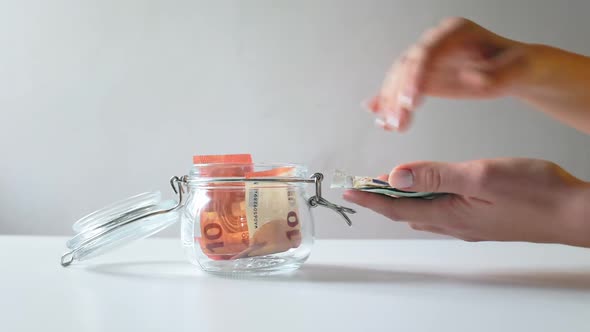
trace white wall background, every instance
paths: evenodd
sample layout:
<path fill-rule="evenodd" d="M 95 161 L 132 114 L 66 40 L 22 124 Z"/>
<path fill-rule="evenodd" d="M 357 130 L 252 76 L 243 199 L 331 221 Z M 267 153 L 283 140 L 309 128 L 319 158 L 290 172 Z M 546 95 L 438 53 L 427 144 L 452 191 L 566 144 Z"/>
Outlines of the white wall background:
<path fill-rule="evenodd" d="M 373 127 L 373 117 L 359 109 L 360 101 L 370 96 L 378 87 L 389 63 L 425 29 L 449 15 L 467 16 L 500 33 L 513 38 L 551 44 L 589 55 L 590 1 L 518 0 L 449 0 L 277 1 L 51 0 L 1 0 L 0 13 L 0 234 L 71 234 L 70 225 L 81 216 L 112 201 L 147 190 L 161 190 L 172 197 L 167 182 L 170 176 L 188 172 L 193 154 L 251 152 L 258 161 L 302 162 L 312 170 L 325 172 L 342 167 L 356 174 L 380 174 L 398 163 L 419 159 L 454 160 L 507 156 L 526 156 L 554 160 L 579 177 L 590 180 L 590 138 L 510 100 L 479 103 L 429 100 L 420 113 L 411 132 L 404 135 L 385 133 Z M 415 237 L 426 236 L 364 210 L 354 217 L 355 227 L 350 230 L 333 212 L 317 210 L 317 234 L 321 237 Z M 327 197 L 341 203 L 338 192 L 326 192 Z M 177 237 L 177 228 L 163 234 Z"/>

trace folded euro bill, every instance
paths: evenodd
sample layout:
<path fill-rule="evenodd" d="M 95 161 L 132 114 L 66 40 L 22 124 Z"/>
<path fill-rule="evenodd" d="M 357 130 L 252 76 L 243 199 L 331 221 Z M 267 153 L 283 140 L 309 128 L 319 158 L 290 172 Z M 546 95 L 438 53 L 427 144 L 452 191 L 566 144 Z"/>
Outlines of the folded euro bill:
<path fill-rule="evenodd" d="M 409 198 L 432 199 L 444 194 L 443 193 L 423 192 L 412 192 L 400 190 L 390 186 L 388 182 L 373 178 L 364 176 L 355 176 L 349 175 L 340 170 L 335 170 L 332 180 L 331 188 L 352 189 L 367 192 L 385 195 L 396 198 Z"/>

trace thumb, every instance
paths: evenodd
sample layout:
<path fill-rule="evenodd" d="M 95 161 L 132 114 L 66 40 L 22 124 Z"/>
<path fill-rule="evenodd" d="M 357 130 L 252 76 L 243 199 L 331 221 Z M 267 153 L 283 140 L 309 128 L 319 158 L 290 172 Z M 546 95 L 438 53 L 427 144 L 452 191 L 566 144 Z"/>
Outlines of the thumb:
<path fill-rule="evenodd" d="M 478 176 L 475 169 L 464 163 L 447 163 L 423 161 L 398 166 L 392 170 L 387 181 L 395 188 L 407 191 L 428 192 L 441 192 L 465 195 L 478 195 Z"/>

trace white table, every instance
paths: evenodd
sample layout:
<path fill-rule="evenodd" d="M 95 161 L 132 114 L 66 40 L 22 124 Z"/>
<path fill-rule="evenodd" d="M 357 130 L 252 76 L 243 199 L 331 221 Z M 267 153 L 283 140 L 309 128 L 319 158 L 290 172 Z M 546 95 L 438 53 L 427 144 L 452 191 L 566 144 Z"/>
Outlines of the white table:
<path fill-rule="evenodd" d="M 2 259 L 0 286 L 0 331 L 257 331 L 590 331 L 590 250 L 563 246 L 510 243 L 468 243 L 444 240 L 364 241 L 338 240 L 321 240 L 317 242 L 311 257 L 304 267 L 294 275 L 250 280 L 229 279 L 205 274 L 185 261 L 178 239 L 147 239 L 85 263 L 63 268 L 58 264 L 67 238 L 0 236 Z"/>

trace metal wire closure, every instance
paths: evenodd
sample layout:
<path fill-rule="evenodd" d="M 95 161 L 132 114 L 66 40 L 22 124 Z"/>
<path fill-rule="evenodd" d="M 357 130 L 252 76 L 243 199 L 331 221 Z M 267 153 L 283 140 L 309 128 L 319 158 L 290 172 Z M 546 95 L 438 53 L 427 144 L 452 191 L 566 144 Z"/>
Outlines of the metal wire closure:
<path fill-rule="evenodd" d="M 333 210 L 342 216 L 345 220 L 349 227 L 353 225 L 347 214 L 354 214 L 357 212 L 352 209 L 332 203 L 322 197 L 322 188 L 321 183 L 324 178 L 323 174 L 319 173 L 315 173 L 309 178 L 272 177 L 256 178 L 242 178 L 238 177 L 232 178 L 199 178 L 186 180 L 186 177 L 184 178 L 189 184 L 194 183 L 198 184 L 213 183 L 249 182 L 263 182 L 296 183 L 315 183 L 315 195 L 308 199 L 308 204 L 313 207 L 320 205 Z"/>
<path fill-rule="evenodd" d="M 133 210 L 126 213 L 104 224 L 102 224 L 87 230 L 84 232 L 97 231 L 98 229 L 98 232 L 81 243 L 74 249 L 64 254 L 61 258 L 61 265 L 65 267 L 69 265 L 73 262 L 76 253 L 93 245 L 95 241 L 110 233 L 122 227 L 138 220 L 146 218 L 171 212 L 179 208 L 183 205 L 183 190 L 182 183 L 186 182 L 184 176 L 182 179 L 177 176 L 175 176 L 170 179 L 170 185 L 172 186 L 173 190 L 179 197 L 178 203 L 172 208 L 155 211 L 144 215 L 144 212 L 154 207 L 153 205 Z"/>
<path fill-rule="evenodd" d="M 353 214 L 357 212 L 352 209 L 332 203 L 322 197 L 321 190 L 321 183 L 323 179 L 323 174 L 319 173 L 315 173 L 312 177 L 314 181 L 315 185 L 316 195 L 311 197 L 308 201 L 311 206 L 314 207 L 320 205 L 331 209 L 335 211 L 341 215 L 345 220 L 348 226 L 352 226 L 352 222 L 348 216 L 347 213 Z"/>

